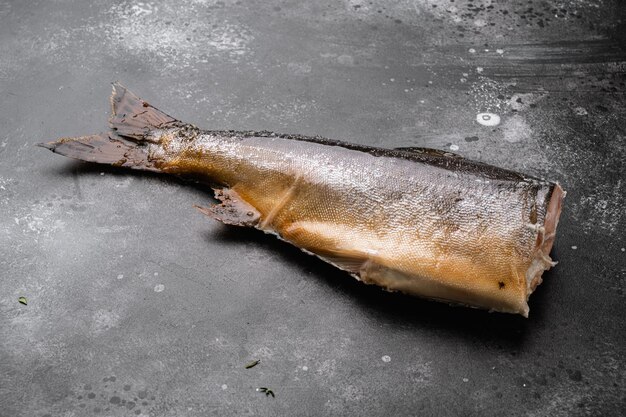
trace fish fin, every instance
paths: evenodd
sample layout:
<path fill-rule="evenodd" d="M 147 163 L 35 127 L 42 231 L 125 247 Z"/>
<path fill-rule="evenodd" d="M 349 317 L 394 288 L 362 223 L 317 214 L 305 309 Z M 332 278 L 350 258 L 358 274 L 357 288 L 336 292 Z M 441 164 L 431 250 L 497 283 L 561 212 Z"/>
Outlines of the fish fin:
<path fill-rule="evenodd" d="M 137 96 L 119 83 L 115 81 L 110 101 L 112 114 L 109 120 L 110 127 L 118 134 L 136 140 L 144 140 L 151 129 L 166 127 L 166 125 L 178 122 L 178 120 L 157 109 Z"/>
<path fill-rule="evenodd" d="M 126 140 L 112 133 L 100 133 L 102 134 L 70 138 L 62 138 L 57 141 L 37 144 L 37 146 L 43 147 L 48 149 L 55 153 L 72 158 L 85 161 L 104 164 L 127 167 L 140 170 L 159 171 L 156 167 L 153 161 L 149 158 L 148 149 L 145 145 L 140 144 Z"/>
<path fill-rule="evenodd" d="M 215 197 L 222 202 L 205 208 L 194 204 L 194 207 L 204 214 L 225 224 L 246 227 L 252 227 L 257 225 L 260 219 L 260 213 L 253 206 L 246 202 L 234 191 L 226 188 L 227 189 L 215 189 Z"/>
<path fill-rule="evenodd" d="M 410 153 L 424 155 L 424 154 L 433 156 L 453 158 L 464 158 L 457 154 L 442 150 L 430 148 L 416 147 L 398 147 L 393 150 Z"/>

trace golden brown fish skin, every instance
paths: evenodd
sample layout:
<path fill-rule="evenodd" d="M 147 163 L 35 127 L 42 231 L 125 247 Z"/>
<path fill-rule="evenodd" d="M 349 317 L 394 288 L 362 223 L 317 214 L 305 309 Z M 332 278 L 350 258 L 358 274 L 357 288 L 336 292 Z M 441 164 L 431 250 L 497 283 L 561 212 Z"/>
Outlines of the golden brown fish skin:
<path fill-rule="evenodd" d="M 187 175 L 203 175 L 212 182 L 235 191 L 238 197 L 260 213 L 256 228 L 271 233 L 348 271 L 365 282 L 420 296 L 511 313 L 528 314 L 527 299 L 536 285 L 535 276 L 525 277 L 534 261 L 540 273 L 552 265 L 545 250 L 537 253 L 546 232 L 542 230 L 551 196 L 558 185 L 444 154 L 409 154 L 341 144 L 333 141 L 334 146 L 301 137 L 279 136 L 249 132 L 204 132 L 186 127 L 183 132 L 173 129 L 163 132 L 157 144 L 149 146 L 151 159 L 161 161 L 156 165 L 165 172 Z"/>
<path fill-rule="evenodd" d="M 278 135 L 266 132 L 203 131 L 168 116 L 139 98 L 119 84 L 114 84 L 110 133 L 62 140 L 42 145 L 56 153 L 77 159 L 137 169 L 203 177 L 215 185 L 220 204 L 200 209 L 203 213 L 228 224 L 254 227 L 273 234 L 347 271 L 364 282 L 423 297 L 528 316 L 527 299 L 541 281 L 541 274 L 555 264 L 549 258 L 565 192 L 556 184 L 469 160 L 442 151 L 423 149 L 388 150 L 296 135 Z"/>

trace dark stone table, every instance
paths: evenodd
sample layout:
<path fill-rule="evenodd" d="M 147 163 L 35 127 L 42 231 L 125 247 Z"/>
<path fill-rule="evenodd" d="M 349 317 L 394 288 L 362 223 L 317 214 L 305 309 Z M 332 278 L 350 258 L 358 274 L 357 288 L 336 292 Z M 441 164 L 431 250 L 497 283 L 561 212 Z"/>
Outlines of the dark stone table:
<path fill-rule="evenodd" d="M 554 1 L 317 1 L 181 0 L 159 1 L 0 1 L 0 416 L 144 416 L 339 415 L 540 416 L 617 415 L 625 411 L 625 305 L 626 9 L 618 0 Z M 276 239 L 251 230 L 232 229 L 206 219 L 191 207 L 212 201 L 208 190 L 173 179 L 74 162 L 34 147 L 33 143 L 106 130 L 110 81 L 119 80 L 164 111 L 205 128 L 258 129 L 319 135 L 378 147 L 423 146 L 453 150 L 463 156 L 561 182 L 568 192 L 553 257 L 559 261 L 530 301 L 530 318 L 459 308 L 385 292 L 372 288 Z M 490 123 L 477 123 L 479 113 L 492 113 Z M 256 391 L 259 386 L 272 388 L 275 398 Z M 262 361 L 251 370 L 243 367 L 254 358 Z"/>

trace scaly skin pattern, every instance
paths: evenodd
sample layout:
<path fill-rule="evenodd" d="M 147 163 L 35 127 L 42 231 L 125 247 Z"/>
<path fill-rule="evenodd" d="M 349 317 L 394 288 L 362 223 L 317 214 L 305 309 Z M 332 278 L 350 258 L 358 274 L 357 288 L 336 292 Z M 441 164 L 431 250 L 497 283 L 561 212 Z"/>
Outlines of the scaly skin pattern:
<path fill-rule="evenodd" d="M 499 311 L 528 315 L 527 298 L 541 280 L 541 273 L 553 264 L 548 256 L 553 240 L 563 192 L 558 185 L 450 155 L 376 149 L 328 141 L 251 132 L 203 132 L 192 126 L 182 124 L 150 132 L 149 158 L 160 171 L 182 175 L 199 175 L 224 188 L 259 214 L 254 226 L 279 237 L 347 271 L 364 282 L 423 297 Z"/>

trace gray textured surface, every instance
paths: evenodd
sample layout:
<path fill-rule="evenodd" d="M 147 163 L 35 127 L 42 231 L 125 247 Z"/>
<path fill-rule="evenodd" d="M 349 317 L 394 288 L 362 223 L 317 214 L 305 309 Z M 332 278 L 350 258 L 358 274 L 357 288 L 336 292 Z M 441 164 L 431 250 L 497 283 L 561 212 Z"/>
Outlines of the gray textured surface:
<path fill-rule="evenodd" d="M 388 415 L 515 415 L 536 416 L 617 415 L 625 409 L 625 178 L 625 13 L 618 1 L 401 1 L 384 4 L 359 0 L 303 2 L 297 1 L 12 1 L 0 0 L 0 397 L 0 416 Z M 447 306 L 387 293 L 352 280 L 349 276 L 267 235 L 213 224 L 190 207 L 211 199 L 206 191 L 171 179 L 75 163 L 32 146 L 36 142 L 106 130 L 110 81 L 118 79 L 167 113 L 206 128 L 262 129 L 320 135 L 369 145 L 451 147 L 472 158 L 560 181 L 569 192 L 553 257 L 561 261 L 532 298 L 530 319 Z M 501 115 L 501 125 L 487 128 L 475 122 L 476 113 L 487 111 Z M 263 385 L 275 390 L 275 400 L 254 390 Z M 242 368 L 252 358 L 262 360 L 253 370 Z M 28 297 L 28 306 L 17 303 L 19 295 Z"/>

